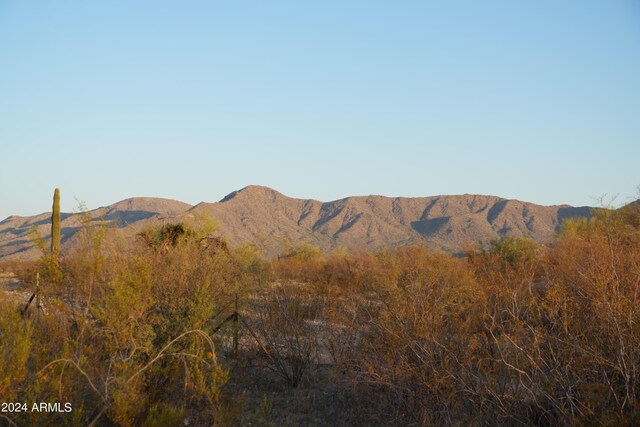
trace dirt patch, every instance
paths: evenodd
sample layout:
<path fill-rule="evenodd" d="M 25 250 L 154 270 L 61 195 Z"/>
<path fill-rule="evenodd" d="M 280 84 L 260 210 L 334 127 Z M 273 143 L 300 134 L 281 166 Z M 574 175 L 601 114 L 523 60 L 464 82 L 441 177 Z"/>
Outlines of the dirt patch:
<path fill-rule="evenodd" d="M 13 302 L 17 304 L 26 304 L 32 294 L 21 285 L 14 273 L 0 273 L 0 298 L 3 300 Z"/>
<path fill-rule="evenodd" d="M 348 393 L 335 378 L 332 367 L 315 367 L 298 387 L 292 388 L 270 370 L 256 365 L 244 365 L 240 362 L 232 366 L 230 379 L 224 388 L 224 394 L 243 406 L 240 421 L 241 425 L 304 426 L 346 426 L 355 424 L 349 418 L 347 409 Z"/>

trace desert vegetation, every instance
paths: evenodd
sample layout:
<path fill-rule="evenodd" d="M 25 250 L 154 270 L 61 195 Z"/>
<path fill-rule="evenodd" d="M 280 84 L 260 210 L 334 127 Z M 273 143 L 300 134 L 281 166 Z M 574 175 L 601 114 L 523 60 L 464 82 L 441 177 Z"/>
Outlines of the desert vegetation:
<path fill-rule="evenodd" d="M 10 425 L 380 425 L 639 425 L 640 417 L 640 206 L 632 204 L 618 210 L 601 209 L 590 219 L 567 220 L 551 246 L 523 239 L 502 238 L 457 258 L 416 245 L 376 251 L 338 249 L 327 255 L 311 245 L 292 247 L 274 259 L 265 259 L 254 246 L 230 247 L 222 239 L 209 237 L 214 226 L 203 221 L 161 224 L 141 231 L 133 240 L 85 216 L 78 245 L 68 253 L 44 250 L 39 262 L 2 265 L 2 269 L 16 274 L 22 288 L 31 293 L 37 288 L 41 305 L 0 301 L 0 395 L 5 402 L 70 402 L 73 411 L 1 413 L 0 422 Z"/>

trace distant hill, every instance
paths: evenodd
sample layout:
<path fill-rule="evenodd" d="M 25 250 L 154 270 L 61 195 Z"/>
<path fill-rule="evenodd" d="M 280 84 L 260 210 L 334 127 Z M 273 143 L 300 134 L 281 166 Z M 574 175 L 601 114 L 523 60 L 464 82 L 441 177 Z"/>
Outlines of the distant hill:
<path fill-rule="evenodd" d="M 99 208 L 89 211 L 93 220 L 103 220 L 118 227 L 122 228 L 148 221 L 159 220 L 165 217 L 178 217 L 192 207 L 188 204 L 170 199 L 140 197 L 127 199 L 108 206 Z M 42 238 L 50 239 L 50 224 L 51 212 L 29 217 L 11 216 L 0 222 L 0 259 L 32 259 L 41 255 L 33 243 L 30 234 L 34 226 Z M 80 228 L 81 222 L 78 214 L 61 213 L 61 222 L 62 248 L 68 247 L 74 235 Z"/>
<path fill-rule="evenodd" d="M 328 250 L 338 247 L 364 247 L 369 249 L 418 243 L 451 252 L 458 252 L 468 247 L 503 236 L 529 237 L 542 242 L 550 241 L 564 219 L 576 216 L 589 217 L 591 207 L 544 206 L 492 196 L 473 195 L 437 196 L 418 198 L 393 198 L 381 196 L 366 196 L 352 197 L 324 203 L 316 200 L 289 198 L 270 188 L 257 186 L 250 186 L 230 194 L 218 203 L 202 203 L 192 208 L 190 212 L 207 212 L 220 221 L 222 234 L 235 243 L 247 241 L 263 246 L 271 256 L 281 251 L 287 241 L 292 243 L 307 242 Z"/>
<path fill-rule="evenodd" d="M 249 186 L 232 193 L 216 203 L 201 203 L 195 206 L 172 200 L 155 198 L 132 198 L 90 212 L 93 218 L 102 218 L 117 226 L 138 229 L 146 225 L 166 221 L 175 222 L 187 217 L 211 216 L 219 222 L 221 234 L 233 244 L 248 242 L 263 247 L 268 256 L 276 255 L 289 244 L 312 243 L 327 251 L 339 247 L 376 249 L 418 243 L 449 252 L 458 252 L 502 236 L 528 237 L 541 242 L 550 242 L 563 220 L 572 217 L 589 217 L 591 207 L 545 206 L 493 196 L 475 195 L 436 196 L 416 198 L 373 196 L 350 197 L 330 202 L 290 198 L 270 188 L 258 186 Z M 36 257 L 38 253 L 29 237 L 29 230 L 35 225 L 43 237 L 48 237 L 50 212 L 31 217 L 9 217 L 0 223 L 0 258 L 25 259 Z M 63 250 L 80 226 L 77 215 L 63 214 L 62 226 Z"/>

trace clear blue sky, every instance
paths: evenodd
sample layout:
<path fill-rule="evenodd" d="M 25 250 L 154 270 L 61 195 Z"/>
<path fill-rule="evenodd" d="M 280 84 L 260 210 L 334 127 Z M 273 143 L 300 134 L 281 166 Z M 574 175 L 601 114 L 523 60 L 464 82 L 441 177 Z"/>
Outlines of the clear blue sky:
<path fill-rule="evenodd" d="M 93 208 L 133 196 L 160 196 L 189 202 L 212 201 L 249 184 L 268 185 L 290 196 L 330 200 L 352 195 L 419 196 L 468 193 L 491 194 L 546 204 L 593 205 L 595 196 L 618 194 L 618 203 L 633 196 L 640 181 L 640 11 L 639 1 L 287 1 L 14 1 L 0 0 L 0 219 L 13 214 L 30 215 L 50 210 L 53 187 L 61 187 L 64 211 L 73 210 L 77 198 Z"/>

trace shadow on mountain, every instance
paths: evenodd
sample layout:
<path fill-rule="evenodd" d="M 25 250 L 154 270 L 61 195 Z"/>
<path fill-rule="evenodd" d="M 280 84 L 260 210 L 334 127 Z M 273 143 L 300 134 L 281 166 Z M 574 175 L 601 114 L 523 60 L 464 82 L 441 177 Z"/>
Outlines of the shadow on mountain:
<path fill-rule="evenodd" d="M 300 216 L 297 222 L 298 225 L 301 225 L 302 221 L 311 213 L 313 212 L 313 205 L 311 201 L 305 201 L 304 208 L 303 206 L 303 211 Z"/>
<path fill-rule="evenodd" d="M 75 235 L 82 227 L 66 227 L 62 229 L 61 230 L 61 242 L 63 243 L 65 242 Z"/>
<path fill-rule="evenodd" d="M 337 237 L 338 235 L 347 231 L 362 217 L 362 213 L 359 213 L 341 226 L 339 230 L 335 233 L 334 232 L 334 237 Z"/>
<path fill-rule="evenodd" d="M 321 206 L 319 214 L 320 218 L 316 221 L 312 227 L 312 231 L 316 231 L 331 220 L 336 217 L 343 211 L 344 207 L 344 202 L 339 204 L 332 202 L 330 203 L 325 203 Z"/>
<path fill-rule="evenodd" d="M 594 208 L 588 207 L 562 207 L 558 209 L 557 217 L 558 223 L 555 230 L 559 232 L 562 222 L 570 218 L 581 217 L 589 219 L 591 218 L 591 213 Z"/>
<path fill-rule="evenodd" d="M 511 231 L 514 229 L 505 223 L 501 229 L 496 230 L 498 234 L 502 237 L 504 237 L 508 236 Z"/>
<path fill-rule="evenodd" d="M 32 224 L 33 225 L 37 226 L 41 225 L 50 224 L 51 222 L 51 217 L 49 216 L 45 218 Z M 61 221 L 65 220 L 65 219 L 70 217 L 75 214 L 67 213 L 61 213 L 60 216 Z"/>
<path fill-rule="evenodd" d="M 499 215 L 504 209 L 508 201 L 509 200 L 503 200 L 496 202 L 489 210 L 487 214 L 487 221 L 492 224 Z"/>
<path fill-rule="evenodd" d="M 153 217 L 158 214 L 156 212 L 144 211 L 118 211 L 114 212 L 108 213 L 103 218 L 108 221 L 113 221 L 117 225 L 122 227 L 135 222 Z"/>
<path fill-rule="evenodd" d="M 33 249 L 33 247 L 24 247 L 15 251 L 7 253 L 8 254 L 2 255 L 6 257 L 7 257 L 25 252 L 26 252 L 29 250 Z"/>
<path fill-rule="evenodd" d="M 426 220 L 430 212 L 440 199 L 441 198 L 437 197 L 429 202 L 430 203 L 426 206 L 421 215 L 421 221 Z"/>
<path fill-rule="evenodd" d="M 28 233 L 29 229 L 25 227 L 18 228 L 12 227 L 13 228 L 8 228 L 0 232 L 0 234 L 7 233 L 11 234 L 15 236 L 22 236 Z"/>
<path fill-rule="evenodd" d="M 22 240 L 17 240 L 10 242 L 7 243 L 2 246 L 6 247 L 9 247 L 21 245 L 30 242 L 30 240 L 26 239 L 20 239 Z"/>
<path fill-rule="evenodd" d="M 228 201 L 232 199 L 238 194 L 240 190 L 238 190 L 230 193 L 220 200 L 219 203 L 227 202 Z"/>
<path fill-rule="evenodd" d="M 435 235 L 448 221 L 452 217 L 449 216 L 445 217 L 440 217 L 431 219 L 427 219 L 416 221 L 411 222 L 411 227 L 417 232 L 421 234 L 426 236 L 430 236 Z"/>
<path fill-rule="evenodd" d="M 113 221 L 118 226 L 122 227 L 138 221 L 150 218 L 158 214 L 155 212 L 137 210 L 139 211 L 112 211 L 103 216 L 97 216 L 92 218 L 93 221 L 98 221 L 102 220 L 109 221 Z M 32 224 L 36 226 L 50 224 L 51 220 L 50 217 L 48 217 L 36 222 Z M 61 221 L 64 221 L 65 219 L 78 214 L 61 213 Z"/>

